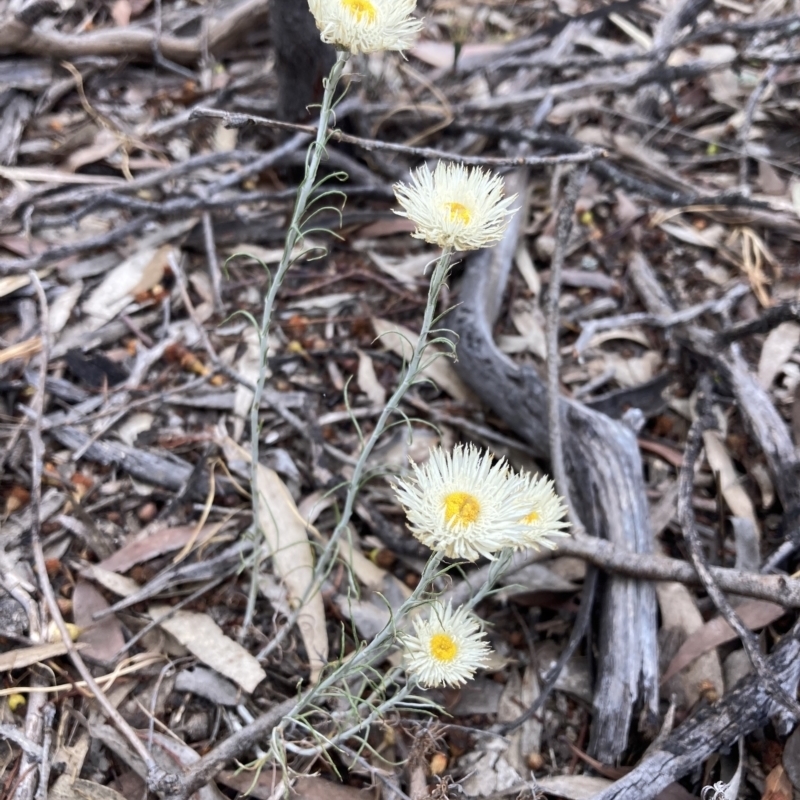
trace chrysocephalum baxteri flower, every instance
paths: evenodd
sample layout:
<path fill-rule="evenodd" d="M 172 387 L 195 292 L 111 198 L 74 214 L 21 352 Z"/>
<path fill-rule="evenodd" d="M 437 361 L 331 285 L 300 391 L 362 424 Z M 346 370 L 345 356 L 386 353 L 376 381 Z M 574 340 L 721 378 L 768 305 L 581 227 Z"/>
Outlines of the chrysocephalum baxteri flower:
<path fill-rule="evenodd" d="M 530 511 L 529 497 L 519 490 L 519 482 L 511 478 L 509 468 L 503 459 L 492 465 L 492 456 L 471 445 L 464 447 L 459 445 L 449 454 L 438 448 L 433 449 L 427 462 L 421 466 L 413 464 L 414 480 L 399 480 L 394 487 L 396 496 L 405 509 L 411 532 L 425 545 L 452 558 L 459 558 L 475 561 L 480 555 L 491 559 L 493 553 L 508 547 L 523 547 L 529 530 L 524 518 Z"/>
<path fill-rule="evenodd" d="M 386 50 L 405 50 L 412 45 L 422 26 L 422 21 L 411 16 L 416 6 L 416 0 L 309 0 L 309 6 L 323 41 L 355 53 L 370 53 Z"/>
<path fill-rule="evenodd" d="M 570 525 L 563 519 L 567 510 L 562 498 L 555 492 L 554 482 L 543 476 L 535 476 L 529 473 L 521 473 L 511 479 L 516 485 L 516 490 L 524 500 L 528 510 L 522 520 L 526 527 L 526 531 L 519 541 L 511 545 L 516 549 L 525 548 L 556 547 L 549 537 L 566 535 L 565 529 Z"/>
<path fill-rule="evenodd" d="M 411 184 L 398 183 L 394 187 L 396 198 L 404 210 L 394 212 L 409 219 L 417 226 L 413 236 L 444 248 L 460 250 L 475 250 L 500 241 L 514 211 L 508 209 L 517 196 L 503 197 L 503 178 L 488 171 L 459 164 L 439 162 L 433 174 L 425 164 L 411 174 Z"/>
<path fill-rule="evenodd" d="M 431 604 L 429 614 L 426 619 L 414 619 L 415 635 L 403 636 L 406 668 L 409 673 L 416 676 L 421 684 L 428 687 L 446 686 L 458 686 L 471 679 L 477 669 L 487 664 L 490 651 L 477 619 L 467 610 L 462 608 L 453 611 L 451 604 L 445 605 L 438 601 Z"/>

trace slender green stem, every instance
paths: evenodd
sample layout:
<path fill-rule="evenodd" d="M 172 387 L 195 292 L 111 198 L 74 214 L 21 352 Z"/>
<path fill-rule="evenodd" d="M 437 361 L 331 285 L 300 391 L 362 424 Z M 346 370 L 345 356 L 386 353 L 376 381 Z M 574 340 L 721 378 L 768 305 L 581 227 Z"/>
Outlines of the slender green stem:
<path fill-rule="evenodd" d="M 429 286 L 427 302 L 419 337 L 397 388 L 387 402 L 370 435 L 365 441 L 353 470 L 341 515 L 329 541 L 320 555 L 306 597 L 318 591 L 338 552 L 338 541 L 346 530 L 352 516 L 354 506 L 368 460 L 378 440 L 385 430 L 389 418 L 398 408 L 405 394 L 419 377 L 423 355 L 428 343 L 428 338 L 435 320 L 439 296 L 450 271 L 452 249 L 445 249 L 435 263 Z M 302 602 L 288 620 L 282 629 L 257 656 L 260 661 L 264 659 L 280 646 L 298 619 L 302 609 Z"/>
<path fill-rule="evenodd" d="M 294 249 L 303 239 L 302 224 L 315 183 L 318 170 L 325 153 L 326 145 L 330 135 L 329 128 L 335 103 L 336 90 L 350 55 L 349 51 L 339 51 L 337 58 L 325 83 L 316 137 L 308 151 L 304 179 L 299 188 L 288 230 L 280 263 L 271 281 L 268 293 L 264 301 L 259 332 L 259 373 L 250 409 L 250 449 L 251 459 L 250 480 L 254 526 L 258 531 L 259 509 L 260 500 L 257 480 L 259 457 L 259 441 L 260 435 L 259 414 L 268 371 L 269 332 L 276 296 L 292 263 Z M 256 597 L 257 581 L 253 578 L 243 629 L 246 631 L 252 618 Z M 256 551 L 253 575 L 258 575 L 262 550 L 259 546 Z"/>

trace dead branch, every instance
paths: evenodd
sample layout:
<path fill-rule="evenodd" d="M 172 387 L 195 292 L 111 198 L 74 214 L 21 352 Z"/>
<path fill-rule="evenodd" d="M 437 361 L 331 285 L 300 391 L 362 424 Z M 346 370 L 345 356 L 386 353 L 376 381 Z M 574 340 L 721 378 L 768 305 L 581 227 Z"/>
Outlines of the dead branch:
<path fill-rule="evenodd" d="M 365 138 L 347 134 L 337 129 L 329 129 L 329 136 L 331 140 L 354 145 L 369 152 L 377 150 L 400 153 L 426 159 L 436 158 L 470 165 L 500 167 L 505 166 L 538 166 L 568 163 L 582 163 L 599 159 L 606 155 L 606 151 L 600 148 L 583 147 L 577 152 L 561 156 L 531 156 L 489 157 L 465 155 L 431 148 L 413 147 L 375 139 Z M 227 112 L 211 108 L 199 107 L 192 112 L 191 119 L 202 118 L 222 119 L 227 128 L 239 128 L 251 124 L 260 125 L 277 129 L 316 134 L 317 128 L 311 125 L 302 125 L 248 114 Z"/>
<path fill-rule="evenodd" d="M 711 575 L 699 537 L 692 502 L 695 465 L 702 448 L 702 433 L 716 425 L 711 408 L 711 382 L 708 375 L 702 375 L 698 389 L 698 418 L 693 422 L 688 434 L 683 463 L 680 473 L 678 504 L 678 514 L 684 538 L 688 546 L 693 565 L 705 588 L 718 610 L 739 637 L 756 672 L 776 701 L 786 707 L 795 717 L 800 718 L 800 706 L 795 699 L 789 696 L 768 667 L 760 651 L 757 638 L 744 624 Z"/>
<path fill-rule="evenodd" d="M 530 445 L 535 455 L 549 457 L 546 387 L 534 369 L 517 366 L 498 350 L 491 336 L 517 240 L 521 214 L 517 216 L 504 241 L 493 250 L 481 251 L 469 261 L 461 290 L 461 305 L 449 315 L 447 324 L 458 337 L 456 368 L 464 381 Z M 562 398 L 560 410 L 565 437 L 565 461 L 576 506 L 589 531 L 609 538 L 621 549 L 645 554 L 653 551 L 638 445 L 631 429 L 577 403 Z M 611 578 L 605 597 L 601 639 L 604 644 L 593 729 L 593 749 L 602 760 L 612 761 L 625 751 L 635 701 L 642 698 L 646 708 L 655 715 L 657 697 L 656 612 L 653 586 L 622 578 Z"/>
<path fill-rule="evenodd" d="M 714 752 L 731 747 L 738 738 L 764 725 L 770 717 L 783 709 L 758 674 L 754 673 L 744 678 L 721 700 L 680 725 L 661 746 L 627 775 L 595 796 L 592 800 L 652 800 L 670 784 L 692 771 Z M 800 673 L 800 620 L 789 633 L 785 634 L 767 661 L 768 668 L 789 695 L 795 694 Z"/>
<path fill-rule="evenodd" d="M 32 405 L 35 416 L 33 425 L 28 429 L 31 447 L 32 500 L 34 511 L 31 540 L 34 566 L 42 593 L 50 616 L 58 629 L 67 651 L 68 656 L 108 718 L 129 743 L 147 767 L 148 787 L 160 793 L 175 785 L 175 779 L 158 766 L 147 749 L 116 708 L 107 698 L 78 652 L 65 623 L 49 580 L 41 542 L 41 517 L 38 512 L 41 502 L 42 471 L 44 462 L 44 445 L 40 428 L 43 417 L 45 385 L 49 355 L 49 319 L 47 299 L 37 275 L 31 271 L 30 279 L 37 292 L 41 311 L 40 316 L 42 343 L 39 382 Z"/>
<path fill-rule="evenodd" d="M 218 53 L 266 16 L 269 0 L 244 0 L 228 10 L 224 17 L 211 21 L 206 32 L 186 38 L 168 34 L 158 36 L 156 32 L 143 27 L 110 28 L 75 34 L 65 33 L 40 25 L 32 27 L 7 9 L 0 16 L 0 51 L 8 53 L 23 53 L 51 58 L 63 58 L 72 59 L 85 56 L 152 57 L 157 48 L 163 57 L 181 64 L 194 63 L 204 53 L 204 48 L 213 53 Z"/>

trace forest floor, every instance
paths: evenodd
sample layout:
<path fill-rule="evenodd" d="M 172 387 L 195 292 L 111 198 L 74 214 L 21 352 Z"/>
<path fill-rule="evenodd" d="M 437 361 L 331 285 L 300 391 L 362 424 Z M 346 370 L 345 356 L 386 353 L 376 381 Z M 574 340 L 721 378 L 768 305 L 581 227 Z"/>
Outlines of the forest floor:
<path fill-rule="evenodd" d="M 343 213 L 325 212 L 306 241 L 325 255 L 295 263 L 277 297 L 261 413 L 260 462 L 305 521 L 314 547 L 334 529 L 361 439 L 352 417 L 368 432 L 402 373 L 404 338 L 419 331 L 434 248 L 410 237 L 410 223 L 397 215 L 392 185 L 437 151 L 495 166 L 519 195 L 520 223 L 495 252 L 460 258 L 440 310 L 463 304 L 455 361 L 441 357 L 401 404 L 412 426 L 391 428 L 369 460 L 374 473 L 400 474 L 434 447 L 474 441 L 521 468 L 550 473 L 546 398 L 547 307 L 556 297 L 562 432 L 574 499 L 588 533 L 517 559 L 503 589 L 478 604 L 496 657 L 463 689 L 430 692 L 446 714 L 394 713 L 370 730 L 368 748 L 325 757 L 289 754 L 294 794 L 319 800 L 408 797 L 685 798 L 721 782 L 740 781 L 718 797 L 786 800 L 800 795 L 800 735 L 795 728 L 800 643 L 800 291 L 800 6 L 792 0 L 628 0 L 605 5 L 584 0 L 420 0 L 423 34 L 404 59 L 395 53 L 354 57 L 336 123 L 351 139 L 330 142 L 322 173 L 345 172 Z M 278 260 L 315 120 L 288 131 L 271 123 L 281 112 L 268 0 L 32 1 L 0 10 L 0 798 L 143 798 L 148 768 L 125 733 L 133 731 L 160 767 L 180 776 L 229 737 L 300 691 L 316 676 L 309 638 L 285 623 L 291 612 L 285 586 L 267 558 L 254 576 L 248 454 L 250 404 L 259 373 L 259 341 L 245 311 L 257 318 Z M 364 485 L 349 529 L 356 575 L 338 564 L 325 584 L 317 635 L 333 660 L 378 631 L 389 605 L 416 585 L 425 559 L 384 476 Z M 281 775 L 235 771 L 269 744 L 265 736 L 220 767 L 196 797 L 279 796 Z M 477 563 L 441 588 L 463 597 L 485 574 Z M 486 319 L 489 341 L 470 340 L 471 308 L 495 304 Z M 74 663 L 82 657 L 106 697 L 101 706 Z M 564 186 L 588 164 L 573 207 Z M 481 271 L 497 277 L 492 290 L 464 279 Z M 58 618 L 74 626 L 75 644 L 60 638 Z M 555 224 L 563 208 L 573 225 L 567 235 Z"/>

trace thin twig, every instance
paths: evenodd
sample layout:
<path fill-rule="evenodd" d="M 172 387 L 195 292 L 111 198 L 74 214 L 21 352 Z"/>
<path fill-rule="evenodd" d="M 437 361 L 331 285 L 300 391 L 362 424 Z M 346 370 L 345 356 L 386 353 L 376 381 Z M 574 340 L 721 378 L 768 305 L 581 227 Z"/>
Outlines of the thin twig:
<path fill-rule="evenodd" d="M 597 581 L 598 570 L 590 566 L 587 570 L 582 591 L 580 608 L 571 632 L 569 641 L 556 662 L 550 670 L 538 695 L 530 707 L 515 720 L 499 726 L 495 729 L 498 734 L 505 736 L 517 729 L 537 713 L 544 705 L 555 686 L 562 671 L 574 654 L 578 646 L 586 634 L 591 620 L 591 614 Z"/>
<path fill-rule="evenodd" d="M 328 132 L 328 137 L 333 140 L 357 146 L 367 151 L 378 150 L 401 153 L 427 159 L 437 158 L 469 165 L 498 167 L 532 165 L 538 166 L 571 163 L 582 163 L 597 160 L 606 157 L 606 151 L 601 148 L 588 147 L 576 153 L 553 156 L 532 156 L 496 157 L 468 156 L 438 149 L 406 146 L 374 139 L 370 139 L 346 134 L 339 130 L 331 128 Z M 202 118 L 207 117 L 224 120 L 225 126 L 235 128 L 251 124 L 262 125 L 274 128 L 316 134 L 318 127 L 284 122 L 277 120 L 248 114 L 232 113 L 211 108 L 199 107 L 192 112 L 192 118 Z"/>
<path fill-rule="evenodd" d="M 548 416 L 550 451 L 552 470 L 558 493 L 564 498 L 574 529 L 582 533 L 585 529 L 575 513 L 575 507 L 571 498 L 564 459 L 560 410 L 558 333 L 559 329 L 559 304 L 562 274 L 577 198 L 587 173 L 587 167 L 583 165 L 575 168 L 568 180 L 557 219 L 555 251 L 552 258 L 546 318 L 547 375 L 548 399 Z"/>
<path fill-rule="evenodd" d="M 575 535 L 558 539 L 555 549 L 535 551 L 515 555 L 505 575 L 508 579 L 528 565 L 566 556 L 582 559 L 608 573 L 649 581 L 677 582 L 689 586 L 701 586 L 702 582 L 691 564 L 683 560 L 655 554 L 634 553 L 617 547 L 608 541 L 585 535 Z M 723 591 L 775 603 L 788 608 L 800 608 L 800 581 L 783 575 L 765 575 L 727 568 L 713 566 L 709 569 L 714 580 Z M 471 597 L 475 590 L 486 582 L 491 564 L 474 571 L 464 580 L 445 593 L 444 600 L 452 600 L 454 605 L 461 605 Z"/>
<path fill-rule="evenodd" d="M 785 706 L 796 718 L 800 718 L 800 703 L 788 694 L 767 664 L 760 650 L 757 638 L 743 623 L 718 585 L 711 573 L 698 535 L 692 501 L 695 465 L 702 448 L 702 432 L 716 426 L 711 410 L 711 381 L 709 375 L 702 375 L 698 389 L 698 417 L 692 424 L 689 431 L 679 480 L 678 517 L 694 567 L 706 591 L 723 617 L 739 637 L 756 671 L 775 700 Z"/>
<path fill-rule="evenodd" d="M 214 309 L 217 313 L 221 312 L 223 308 L 221 288 L 222 282 L 221 272 L 217 256 L 216 249 L 212 217 L 209 211 L 204 211 L 202 217 L 204 240 L 210 277 Z"/>
<path fill-rule="evenodd" d="M 41 283 L 35 272 L 31 271 L 29 275 L 39 301 L 42 344 L 39 379 L 31 405 L 35 416 L 28 431 L 32 454 L 31 472 L 32 506 L 36 510 L 31 528 L 31 544 L 35 569 L 48 610 L 60 634 L 70 659 L 108 718 L 131 745 L 135 753 L 142 759 L 148 770 L 148 785 L 153 791 L 162 792 L 177 786 L 177 776 L 171 776 L 158 766 L 141 741 L 116 708 L 112 705 L 99 686 L 74 645 L 58 605 L 48 577 L 41 541 L 41 519 L 40 515 L 42 475 L 44 448 L 41 432 L 41 423 L 43 416 L 46 377 L 50 349 L 49 334 L 49 314 L 47 300 Z"/>
<path fill-rule="evenodd" d="M 739 130 L 737 138 L 737 145 L 740 152 L 739 161 L 739 189 L 741 194 L 746 197 L 750 197 L 750 187 L 748 182 L 749 162 L 749 156 L 747 144 L 756 109 L 764 93 L 777 72 L 776 64 L 772 64 L 768 68 L 750 95 L 744 113 L 744 119 Z"/>

